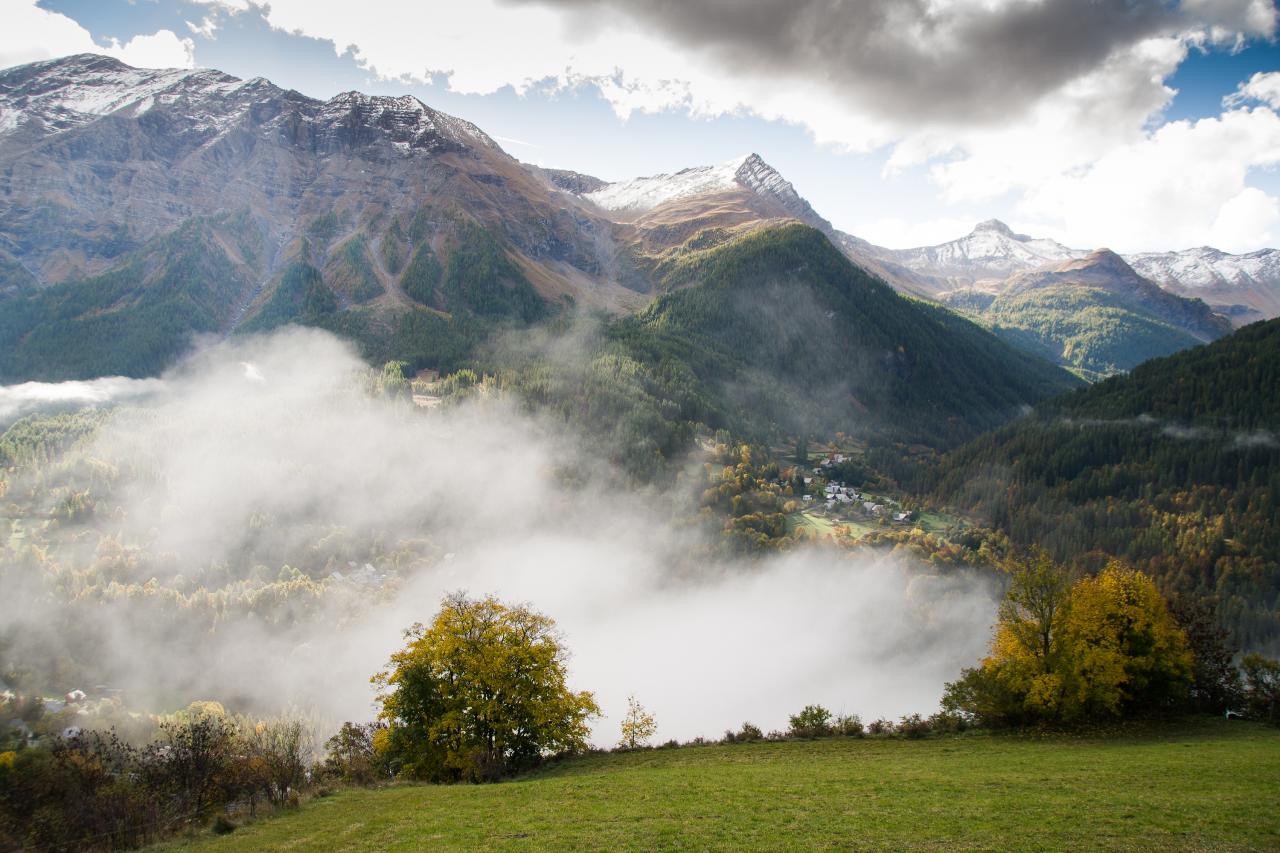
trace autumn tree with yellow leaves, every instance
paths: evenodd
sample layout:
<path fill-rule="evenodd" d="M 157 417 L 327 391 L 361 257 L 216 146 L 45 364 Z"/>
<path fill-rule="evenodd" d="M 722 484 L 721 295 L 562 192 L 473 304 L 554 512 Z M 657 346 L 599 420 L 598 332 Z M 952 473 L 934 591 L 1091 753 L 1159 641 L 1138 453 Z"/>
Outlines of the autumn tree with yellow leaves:
<path fill-rule="evenodd" d="M 1185 636 L 1169 613 L 1164 599 L 1148 576 L 1113 560 L 1097 575 L 1071 583 L 1065 568 L 1057 565 L 1041 550 L 1033 550 L 1006 563 L 1009 582 L 988 655 L 979 667 L 964 671 L 958 681 L 948 685 L 943 707 L 990 724 L 1015 725 L 1042 722 L 1068 722 L 1125 716 L 1170 707 L 1182 699 L 1191 680 L 1193 661 Z"/>
<path fill-rule="evenodd" d="M 552 619 L 523 606 L 505 604 L 492 596 L 474 600 L 459 592 L 445 597 L 439 613 L 429 626 L 415 625 L 406 632 L 409 645 L 392 656 L 388 669 L 372 679 L 382 689 L 380 718 L 387 726 L 373 736 L 378 758 L 403 775 L 436 781 L 488 781 L 534 762 L 544 754 L 585 749 L 589 720 L 601 714 L 591 692 L 571 692 L 566 685 L 566 649 Z"/>
<path fill-rule="evenodd" d="M 647 746 L 655 733 L 657 725 L 655 717 L 647 711 L 634 695 L 629 695 L 628 700 L 628 709 L 620 725 L 620 732 L 621 736 L 618 746 L 623 749 L 635 749 Z"/>

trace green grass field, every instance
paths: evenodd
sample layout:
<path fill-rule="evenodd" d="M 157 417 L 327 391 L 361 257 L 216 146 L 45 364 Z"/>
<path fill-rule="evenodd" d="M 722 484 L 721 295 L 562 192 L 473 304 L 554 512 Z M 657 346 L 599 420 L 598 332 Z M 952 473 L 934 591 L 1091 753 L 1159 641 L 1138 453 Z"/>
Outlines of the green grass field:
<path fill-rule="evenodd" d="M 542 770 L 516 781 L 488 786 L 396 786 L 379 790 L 348 790 L 310 801 L 297 810 L 216 837 L 207 833 L 163 848 L 187 851 L 503 849 L 954 849 L 1220 850 L 1280 849 L 1280 731 L 1248 723 L 1205 721 L 1106 737 L 956 736 L 920 740 L 850 739 L 689 748 L 587 757 Z"/>
<path fill-rule="evenodd" d="M 811 535 L 821 538 L 835 534 L 837 525 L 842 525 L 847 528 L 849 536 L 856 539 L 875 529 L 872 525 L 857 521 L 836 519 L 821 515 L 811 510 L 804 510 L 787 515 L 788 533 L 792 532 L 798 529 L 803 529 Z"/>
<path fill-rule="evenodd" d="M 920 512 L 917 525 L 923 529 L 926 533 L 935 534 L 945 533 L 950 528 L 957 523 L 958 518 L 933 511 Z"/>

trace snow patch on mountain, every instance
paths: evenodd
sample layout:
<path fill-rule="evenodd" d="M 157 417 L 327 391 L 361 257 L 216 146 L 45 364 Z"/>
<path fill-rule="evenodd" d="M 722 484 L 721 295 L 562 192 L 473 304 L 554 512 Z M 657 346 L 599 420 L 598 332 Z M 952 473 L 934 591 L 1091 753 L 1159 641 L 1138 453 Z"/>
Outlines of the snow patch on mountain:
<path fill-rule="evenodd" d="M 1128 256 L 1127 260 L 1141 274 L 1163 285 L 1174 283 L 1188 289 L 1207 289 L 1224 286 L 1250 286 L 1265 282 L 1280 283 L 1280 252 L 1275 249 L 1265 249 L 1246 254 L 1232 255 L 1210 247 L 1201 247 L 1178 252 L 1160 252 L 1142 253 Z"/>
<path fill-rule="evenodd" d="M 582 196 L 603 209 L 619 212 L 636 213 L 646 211 L 672 200 L 732 189 L 736 187 L 736 175 L 748 158 L 739 157 L 716 166 L 691 167 L 672 174 L 662 174 L 612 183 L 600 189 Z"/>
<path fill-rule="evenodd" d="M 376 128 L 386 134 L 396 146 L 402 150 L 433 147 L 436 140 L 443 139 L 459 145 L 498 148 L 497 144 L 474 124 L 432 109 L 413 96 L 374 96 L 352 91 L 336 96 L 323 104 L 316 115 L 317 122 L 323 126 L 340 127 L 351 121 L 360 126 L 371 129 Z"/>
<path fill-rule="evenodd" d="M 0 72 L 0 137 L 30 124 L 44 136 L 68 131 L 113 114 L 138 117 L 159 106 L 181 105 L 181 112 L 194 130 L 219 132 L 237 124 L 254 105 L 287 94 L 262 77 L 244 80 L 210 69 L 136 69 L 109 57 L 88 54 L 20 66 Z M 402 150 L 439 148 L 441 140 L 458 146 L 496 148 L 497 144 L 474 124 L 432 109 L 413 96 L 389 97 L 346 92 L 325 102 L 294 95 L 290 98 L 302 112 L 335 135 L 342 131 L 363 130 L 355 136 L 365 140 L 386 136 Z"/>
<path fill-rule="evenodd" d="M 105 56 L 81 55 L 22 66 L 0 72 L 0 135 L 10 133 L 31 122 L 37 121 L 45 134 L 60 133 L 123 110 L 139 116 L 158 103 L 171 103 L 194 92 L 207 96 L 223 96 L 244 86 L 246 82 L 217 71 L 184 69 L 137 69 Z"/>
<path fill-rule="evenodd" d="M 808 203 L 797 193 L 792 184 L 755 153 L 732 159 L 718 165 L 688 168 L 672 174 L 662 174 L 612 183 L 591 192 L 584 193 L 580 196 L 606 210 L 623 214 L 639 214 L 671 201 L 731 190 L 744 189 L 777 202 L 792 215 L 805 220 L 821 221 Z"/>
<path fill-rule="evenodd" d="M 962 284 L 987 279 L 1002 279 L 1021 271 L 1045 265 L 1085 257 L 1088 252 L 1072 249 L 1050 239 L 1036 238 L 1014 232 L 1003 222 L 992 219 L 978 224 L 970 234 L 953 241 L 934 246 L 900 250 L 881 249 L 878 253 L 881 258 L 892 261 L 918 273 L 947 278 Z"/>

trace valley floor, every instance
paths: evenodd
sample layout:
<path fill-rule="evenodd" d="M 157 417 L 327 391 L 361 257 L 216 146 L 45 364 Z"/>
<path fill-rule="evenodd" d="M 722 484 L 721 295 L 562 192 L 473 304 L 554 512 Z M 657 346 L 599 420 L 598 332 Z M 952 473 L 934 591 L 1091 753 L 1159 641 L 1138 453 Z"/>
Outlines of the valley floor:
<path fill-rule="evenodd" d="M 182 851 L 502 849 L 964 849 L 1239 850 L 1280 848 L 1280 731 L 1249 723 L 1208 720 L 1102 736 L 955 736 L 921 740 L 847 739 L 688 748 L 586 757 L 543 770 L 514 782 L 485 786 L 397 786 L 380 790 L 349 790 L 309 802 L 296 811 L 216 837 L 206 834 L 162 847 Z"/>

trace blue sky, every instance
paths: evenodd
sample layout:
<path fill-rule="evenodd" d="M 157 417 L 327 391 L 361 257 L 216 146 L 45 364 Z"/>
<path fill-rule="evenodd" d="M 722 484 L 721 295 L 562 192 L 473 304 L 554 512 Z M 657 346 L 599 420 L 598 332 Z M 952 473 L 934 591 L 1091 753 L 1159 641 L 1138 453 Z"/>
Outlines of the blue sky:
<path fill-rule="evenodd" d="M 41 0 L 30 15 L 61 16 L 127 60 L 170 54 L 131 48 L 131 41 L 167 30 L 189 62 L 244 77 L 262 76 L 320 99 L 352 88 L 371 93 L 415 95 L 428 104 L 477 123 L 520 160 L 618 179 L 713 163 L 755 150 L 782 173 L 837 227 L 887 245 L 906 246 L 957 237 L 980 219 L 999 217 L 1022 229 L 1084 247 L 1103 244 L 1130 251 L 1213 243 L 1237 252 L 1275 244 L 1280 236 L 1280 120 L 1265 97 L 1239 98 L 1228 110 L 1223 102 L 1257 73 L 1280 72 L 1273 3 L 1249 0 L 1251 17 L 1189 18 L 1124 39 L 1113 32 L 1125 23 L 1102 21 L 1057 68 L 996 69 L 1009 79 L 989 86 L 978 47 L 923 92 L 901 77 L 874 78 L 879 66 L 843 68 L 844 80 L 779 48 L 777 65 L 761 69 L 742 55 L 773 51 L 768 41 L 722 44 L 715 55 L 698 47 L 706 34 L 681 31 L 699 22 L 655 20 L 606 0 L 592 20 L 577 21 L 570 10 L 517 3 L 396 3 L 392 0 L 337 4 L 279 0 L 268 9 L 239 0 Z M 1039 74 L 1047 78 L 1039 90 L 971 121 L 952 107 L 970 94 L 975 116 L 1019 79 Z M 940 92 L 956 75 L 968 75 L 987 90 Z M 35 47 L 55 56 L 62 40 L 36 32 Z M 1178 174 L 1203 176 L 1203 186 L 1179 190 Z M 0 38 L 0 57 L 24 58 Z M 548 28 L 530 31 L 526 58 L 519 26 Z M 5 0 L 17 9 L 33 0 Z M 514 32 L 499 31 L 510 18 Z"/>

